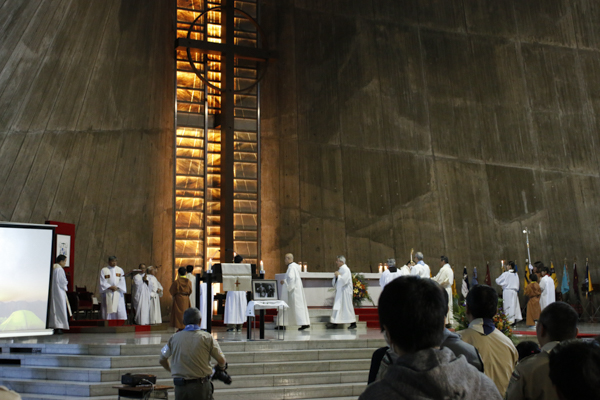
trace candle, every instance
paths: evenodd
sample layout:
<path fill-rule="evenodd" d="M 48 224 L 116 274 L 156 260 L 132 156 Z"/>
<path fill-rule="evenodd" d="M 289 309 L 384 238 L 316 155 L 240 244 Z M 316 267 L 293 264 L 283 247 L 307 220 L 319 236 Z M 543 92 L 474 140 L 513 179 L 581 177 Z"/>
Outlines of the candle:
<path fill-rule="evenodd" d="M 306 274 L 307 270 L 307 263 L 304 263 L 304 271 Z"/>
<path fill-rule="evenodd" d="M 383 271 L 382 263 L 379 263 L 379 273 L 382 273 Z"/>
<path fill-rule="evenodd" d="M 264 265 L 262 259 L 260 262 L 260 271 L 263 272 L 264 272 Z"/>
<path fill-rule="evenodd" d="M 209 261 L 208 273 L 212 273 L 212 258 L 210 258 Z"/>
<path fill-rule="evenodd" d="M 384 265 L 384 270 L 388 270 L 388 265 L 386 262 Z"/>

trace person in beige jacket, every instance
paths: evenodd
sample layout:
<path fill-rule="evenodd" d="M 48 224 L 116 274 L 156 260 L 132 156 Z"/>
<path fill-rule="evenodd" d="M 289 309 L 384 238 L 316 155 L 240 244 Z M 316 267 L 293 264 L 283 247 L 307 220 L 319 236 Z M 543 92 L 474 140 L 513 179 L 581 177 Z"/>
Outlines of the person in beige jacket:
<path fill-rule="evenodd" d="M 518 360 L 518 352 L 511 339 L 495 328 L 493 319 L 497 312 L 498 295 L 494 289 L 486 285 L 477 285 L 469 291 L 466 300 L 466 314 L 470 323 L 468 328 L 458 333 L 462 336 L 462 340 L 476 347 L 482 357 L 484 368 L 484 372 L 495 384 L 501 395 L 505 394 L 513 370 Z"/>

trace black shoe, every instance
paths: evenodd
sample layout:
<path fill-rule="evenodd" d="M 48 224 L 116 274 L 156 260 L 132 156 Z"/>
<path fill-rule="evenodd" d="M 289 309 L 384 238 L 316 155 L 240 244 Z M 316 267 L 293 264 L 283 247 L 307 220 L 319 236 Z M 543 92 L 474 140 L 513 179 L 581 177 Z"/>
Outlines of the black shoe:
<path fill-rule="evenodd" d="M 277 326 L 273 329 L 276 330 L 286 330 L 286 327 L 284 326 Z"/>
<path fill-rule="evenodd" d="M 297 329 L 300 331 L 304 330 L 310 327 L 310 325 L 304 325 L 299 328 Z"/>
<path fill-rule="evenodd" d="M 236 329 L 234 328 L 230 328 L 225 331 L 227 332 L 235 332 Z"/>
<path fill-rule="evenodd" d="M 335 329 L 337 328 L 337 324 L 332 323 L 328 323 L 326 326 L 327 329 Z"/>
<path fill-rule="evenodd" d="M 57 335 L 62 335 L 63 333 L 62 329 L 55 329 L 53 333 Z"/>
<path fill-rule="evenodd" d="M 357 327 L 356 323 L 352 323 L 348 328 L 349 329 L 356 329 Z"/>

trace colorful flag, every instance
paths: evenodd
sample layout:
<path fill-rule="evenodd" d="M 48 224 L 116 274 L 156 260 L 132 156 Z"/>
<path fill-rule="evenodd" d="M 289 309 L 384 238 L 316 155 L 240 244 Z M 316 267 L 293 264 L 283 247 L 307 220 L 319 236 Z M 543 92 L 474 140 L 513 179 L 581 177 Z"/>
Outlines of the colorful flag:
<path fill-rule="evenodd" d="M 452 293 L 453 297 L 457 296 L 456 283 L 456 279 L 453 279 L 452 288 Z M 456 276 L 454 272 L 454 268 L 452 267 L 451 266 L 453 273 L 453 277 L 455 277 Z"/>
<path fill-rule="evenodd" d="M 491 280 L 489 266 L 489 262 L 487 262 L 487 267 L 485 279 L 484 281 L 486 285 L 490 286 L 492 285 Z"/>
<path fill-rule="evenodd" d="M 472 279 L 471 286 L 473 287 L 478 285 L 478 278 L 477 271 L 477 267 L 474 267 L 473 277 Z"/>
<path fill-rule="evenodd" d="M 591 278 L 589 270 L 589 265 L 587 259 L 586 262 L 586 274 L 585 281 L 586 297 L 588 297 L 589 293 L 593 291 L 593 287 L 592 285 Z"/>
<path fill-rule="evenodd" d="M 563 268 L 563 275 L 561 288 L 561 292 L 563 296 L 567 294 L 568 293 L 570 289 L 569 284 L 569 278 L 567 270 L 566 261 Z"/>
<path fill-rule="evenodd" d="M 580 301 L 579 283 L 578 279 L 577 266 L 575 262 L 574 261 L 573 271 L 574 269 L 573 283 L 574 291 L 576 299 Z"/>
<path fill-rule="evenodd" d="M 558 282 L 554 266 L 553 265 L 552 260 L 551 262 L 550 271 L 551 275 L 551 279 L 552 278 L 554 282 L 555 290 L 558 288 Z"/>
<path fill-rule="evenodd" d="M 465 299 L 469 291 L 469 285 L 468 274 L 466 266 L 464 266 L 463 273 L 463 278 L 461 292 Z"/>
<path fill-rule="evenodd" d="M 524 288 L 525 290 L 530 283 L 531 283 L 530 276 L 531 272 L 531 264 L 528 265 L 530 266 L 525 268 L 524 277 Z M 526 266 L 528 261 L 526 259 Z"/>

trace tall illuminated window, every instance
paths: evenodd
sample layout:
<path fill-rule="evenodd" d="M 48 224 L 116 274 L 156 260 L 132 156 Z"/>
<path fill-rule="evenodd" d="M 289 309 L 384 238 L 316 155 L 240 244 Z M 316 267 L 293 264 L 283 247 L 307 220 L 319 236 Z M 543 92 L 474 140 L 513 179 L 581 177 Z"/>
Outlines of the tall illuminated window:
<path fill-rule="evenodd" d="M 233 251 L 242 255 L 249 262 L 255 263 L 260 257 L 260 167 L 259 79 L 262 61 L 234 53 L 246 49 L 260 49 L 259 28 L 255 22 L 258 14 L 257 0 L 227 2 L 219 0 L 177 0 L 176 97 L 175 194 L 175 267 L 190 265 L 205 267 L 210 259 L 215 262 L 230 262 Z M 233 91 L 226 97 L 225 69 L 228 57 L 232 57 Z M 232 31 L 226 35 L 225 16 L 234 9 Z M 227 98 L 233 98 L 231 109 L 224 110 Z M 227 134 L 233 138 L 229 143 L 225 140 Z M 234 39 L 227 43 L 227 38 Z"/>

